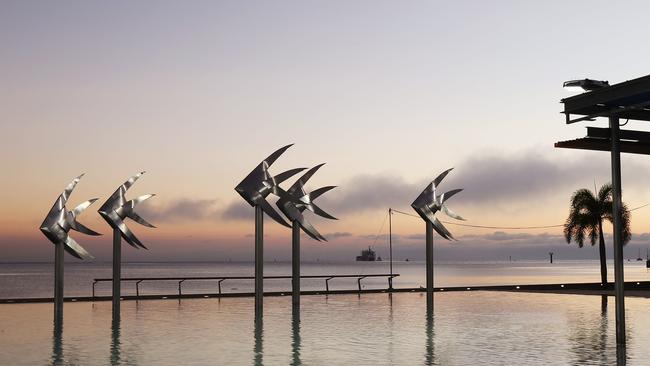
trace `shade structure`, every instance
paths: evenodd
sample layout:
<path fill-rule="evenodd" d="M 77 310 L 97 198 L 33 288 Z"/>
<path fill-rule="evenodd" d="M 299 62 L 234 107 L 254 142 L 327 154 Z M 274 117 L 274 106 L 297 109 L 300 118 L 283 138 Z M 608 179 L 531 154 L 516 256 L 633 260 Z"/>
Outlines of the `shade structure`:
<path fill-rule="evenodd" d="M 613 196 L 614 258 L 616 312 L 616 330 L 617 350 L 622 349 L 618 354 L 624 354 L 626 342 L 625 319 L 623 251 L 621 217 L 622 198 L 620 152 L 650 155 L 650 132 L 644 131 L 620 130 L 620 119 L 650 121 L 650 75 L 609 86 L 605 86 L 591 91 L 563 99 L 565 119 L 567 124 L 585 121 L 592 121 L 599 117 L 605 117 L 609 119 L 609 128 L 600 128 L 588 127 L 586 137 L 573 140 L 556 142 L 555 147 L 588 150 L 609 151 L 611 156 L 611 164 Z"/>
<path fill-rule="evenodd" d="M 597 117 L 610 117 L 614 116 L 623 119 L 650 121 L 650 75 L 642 77 L 562 99 L 567 124 L 593 119 Z M 580 116 L 576 118 L 572 118 L 573 115 Z"/>

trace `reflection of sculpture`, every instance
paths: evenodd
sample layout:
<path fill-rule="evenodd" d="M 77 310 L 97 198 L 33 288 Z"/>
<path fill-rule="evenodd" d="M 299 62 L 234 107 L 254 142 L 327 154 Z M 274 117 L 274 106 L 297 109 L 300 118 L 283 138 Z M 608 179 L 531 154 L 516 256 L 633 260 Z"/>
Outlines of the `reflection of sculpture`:
<path fill-rule="evenodd" d="M 258 206 L 262 208 L 262 211 L 282 225 L 289 227 L 290 226 L 273 208 L 265 198 L 271 193 L 281 197 L 282 190 L 279 186 L 279 184 L 292 176 L 306 168 L 297 168 L 286 171 L 275 176 L 271 176 L 268 170 L 275 160 L 294 144 L 290 144 L 278 149 L 265 159 L 238 184 L 234 189 L 252 206 Z"/>
<path fill-rule="evenodd" d="M 115 191 L 100 208 L 98 212 L 108 222 L 110 226 L 119 231 L 122 237 L 132 246 L 136 248 L 141 247 L 147 249 L 125 224 L 123 220 L 127 217 L 145 226 L 154 228 L 154 226 L 146 221 L 133 210 L 137 204 L 155 195 L 149 194 L 141 196 L 129 201 L 126 200 L 125 196 L 126 192 L 144 172 L 142 172 L 130 178 Z"/>
<path fill-rule="evenodd" d="M 321 235 L 303 215 L 304 210 L 307 209 L 320 216 L 327 218 L 336 220 L 336 218 L 325 212 L 313 202 L 317 198 L 326 192 L 336 187 L 334 186 L 328 186 L 317 189 L 309 193 L 305 191 L 304 186 L 317 170 L 325 164 L 319 164 L 309 170 L 294 183 L 280 198 L 277 202 L 278 207 L 291 222 L 297 221 L 304 232 L 315 240 L 322 241 L 326 241 L 326 238 Z"/>
<path fill-rule="evenodd" d="M 92 259 L 93 257 L 71 237 L 68 234 L 70 229 L 78 231 L 82 233 L 95 236 L 100 234 L 88 228 L 77 221 L 77 217 L 88 207 L 98 199 L 95 198 L 84 202 L 80 204 L 71 211 L 67 210 L 66 205 L 67 201 L 83 174 L 74 179 L 65 189 L 63 193 L 58 198 L 42 223 L 40 229 L 47 238 L 56 245 L 63 245 L 65 250 L 70 254 L 79 259 Z"/>
<path fill-rule="evenodd" d="M 446 200 L 463 190 L 461 189 L 455 189 L 444 193 L 440 195 L 435 194 L 437 187 L 440 183 L 453 168 L 445 171 L 432 181 L 416 199 L 412 204 L 415 211 L 426 221 L 431 223 L 434 229 L 439 235 L 448 240 L 454 240 L 452 235 L 435 216 L 436 212 L 441 211 L 450 217 L 460 220 L 466 220 L 451 210 L 445 205 Z"/>

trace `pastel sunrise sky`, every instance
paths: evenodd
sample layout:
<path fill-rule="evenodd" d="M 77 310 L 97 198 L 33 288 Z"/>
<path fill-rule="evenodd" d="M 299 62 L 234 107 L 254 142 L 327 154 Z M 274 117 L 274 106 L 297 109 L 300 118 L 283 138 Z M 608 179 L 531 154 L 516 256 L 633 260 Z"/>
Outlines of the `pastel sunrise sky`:
<path fill-rule="evenodd" d="M 438 172 L 455 167 L 440 189 L 465 188 L 448 205 L 475 225 L 506 226 L 562 225 L 568 212 L 568 201 L 573 190 L 609 182 L 609 154 L 554 149 L 553 142 L 585 136 L 585 123 L 565 126 L 559 100 L 572 94 L 562 89 L 562 81 L 586 77 L 619 82 L 648 74 L 649 3 L 642 1 L 613 2 L 609 1 L 298 1 L 1 1 L 0 6 L 0 261 L 51 261 L 53 245 L 37 230 L 44 216 L 70 179 L 85 171 L 68 207 L 95 196 L 102 202 L 130 175 L 147 170 L 128 195 L 158 194 L 139 209 L 158 229 L 129 224 L 150 250 L 123 249 L 124 260 L 251 260 L 253 256 L 253 210 L 234 192 L 234 186 L 265 157 L 281 145 L 296 143 L 272 167 L 272 172 L 327 163 L 310 182 L 312 188 L 327 185 L 339 186 L 320 199 L 320 206 L 341 219 L 334 222 L 311 216 L 312 223 L 330 240 L 325 244 L 303 239 L 303 259 L 350 260 L 363 247 L 374 244 L 381 256 L 387 256 L 386 241 L 387 226 L 380 229 L 390 207 L 411 213 L 410 203 Z M 471 259 L 544 258 L 553 249 L 557 258 L 597 258 L 597 250 L 565 244 L 560 228 L 525 230 L 475 229 L 449 225 L 459 242 L 436 241 L 437 260 Z M 632 208 L 650 202 L 650 157 L 623 156 L 623 199 Z M 395 258 L 420 258 L 424 250 L 422 221 L 403 215 L 394 215 Z M 105 235 L 97 238 L 71 234 L 100 261 L 110 260 L 110 229 L 97 213 L 97 202 L 79 220 Z M 290 259 L 290 231 L 266 219 L 266 259 Z M 633 239 L 625 256 L 637 256 L 637 248 L 650 246 L 650 207 L 632 212 Z M 648 129 L 645 124 L 630 122 L 629 128 Z M 606 126 L 604 119 L 589 125 Z"/>

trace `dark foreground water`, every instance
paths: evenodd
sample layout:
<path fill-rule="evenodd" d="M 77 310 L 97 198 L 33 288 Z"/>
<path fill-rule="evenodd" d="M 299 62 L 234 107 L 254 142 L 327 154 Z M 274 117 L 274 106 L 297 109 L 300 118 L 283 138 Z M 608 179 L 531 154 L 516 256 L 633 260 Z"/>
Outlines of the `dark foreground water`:
<path fill-rule="evenodd" d="M 543 261 L 501 262 L 468 262 L 436 263 L 434 267 L 436 287 L 461 286 L 593 282 L 600 282 L 599 261 L 587 260 L 583 261 L 560 261 L 553 264 Z M 0 298 L 53 297 L 53 263 L 10 263 L 0 265 Z M 252 276 L 254 272 L 254 263 L 225 263 L 221 262 L 195 263 L 123 263 L 122 277 Z M 93 278 L 111 278 L 111 263 L 81 262 L 66 263 L 65 274 L 65 296 L 91 296 Z M 379 262 L 317 263 L 302 263 L 302 275 L 361 274 L 389 273 L 388 261 Z M 424 262 L 395 262 L 393 271 L 401 275 L 393 281 L 396 288 L 425 286 L 425 269 Z M 141 294 L 168 294 L 177 292 L 177 281 L 163 282 L 144 282 L 140 284 Z M 650 273 L 643 262 L 625 262 L 625 276 L 628 281 L 650 281 Z M 218 281 L 188 281 L 183 284 L 183 293 L 194 293 L 216 292 Z M 253 290 L 253 280 L 229 280 L 224 282 L 222 288 L 224 292 L 245 292 Z M 265 262 L 265 275 L 291 275 L 291 264 L 285 262 Z M 290 291 L 290 279 L 265 280 L 265 291 Z M 356 279 L 335 279 L 330 281 L 330 289 L 356 289 Z M 303 290 L 324 290 L 324 279 L 302 279 L 301 283 Z M 362 281 L 364 288 L 387 288 L 386 278 L 367 278 Z M 97 284 L 97 295 L 110 295 L 111 285 L 107 282 Z M 135 284 L 123 283 L 123 295 L 135 294 Z M 613 281 L 613 267 L 610 261 L 609 266 L 610 277 Z"/>
<path fill-rule="evenodd" d="M 120 327 L 112 327 L 110 303 L 66 303 L 64 328 L 61 339 L 52 336 L 52 304 L 0 304 L 0 365 L 7 365 L 312 365 L 616 365 L 614 307 L 612 298 L 608 309 L 602 313 L 600 296 L 480 292 L 435 294 L 435 320 L 427 322 L 424 296 L 416 293 L 316 296 L 304 296 L 299 322 L 292 317 L 290 297 L 266 298 L 264 324 L 256 329 L 253 319 L 253 298 L 129 301 L 123 303 Z M 647 351 L 650 346 L 650 299 L 628 298 L 626 302 L 628 331 L 627 365 L 648 365 Z"/>

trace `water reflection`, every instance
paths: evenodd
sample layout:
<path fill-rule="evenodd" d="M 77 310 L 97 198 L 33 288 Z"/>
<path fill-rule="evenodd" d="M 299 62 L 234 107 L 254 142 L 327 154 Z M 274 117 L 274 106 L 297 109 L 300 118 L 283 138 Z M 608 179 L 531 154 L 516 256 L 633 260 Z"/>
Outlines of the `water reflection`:
<path fill-rule="evenodd" d="M 254 366 L 263 366 L 263 321 L 261 317 L 257 317 L 254 322 Z"/>
<path fill-rule="evenodd" d="M 291 366 L 298 366 L 302 365 L 300 357 L 301 344 L 300 327 L 300 312 L 295 310 L 292 313 L 292 345 L 291 343 L 292 351 L 292 357 Z"/>
<path fill-rule="evenodd" d="M 112 319 L 111 332 L 110 363 L 112 366 L 117 365 L 121 365 L 121 353 L 120 330 L 121 332 L 120 316 L 118 315 Z"/>
<path fill-rule="evenodd" d="M 607 304 L 607 296 L 601 296 L 601 310 L 600 314 L 593 312 L 586 311 L 575 314 L 571 317 L 569 334 L 568 339 L 571 353 L 573 354 L 574 364 L 605 365 L 613 365 L 622 366 L 626 365 L 627 356 L 625 347 L 617 347 L 614 330 L 610 333 Z M 626 332 L 629 340 L 629 328 Z"/>
<path fill-rule="evenodd" d="M 434 317 L 433 308 L 428 306 L 426 314 L 426 341 L 425 364 L 426 366 L 430 366 L 435 364 L 434 351 Z"/>
<path fill-rule="evenodd" d="M 52 360 L 52 365 L 64 365 L 63 350 L 63 343 L 62 339 L 63 333 L 63 322 L 62 318 L 55 319 L 53 329 L 52 345 L 53 343 L 51 362 Z"/>

